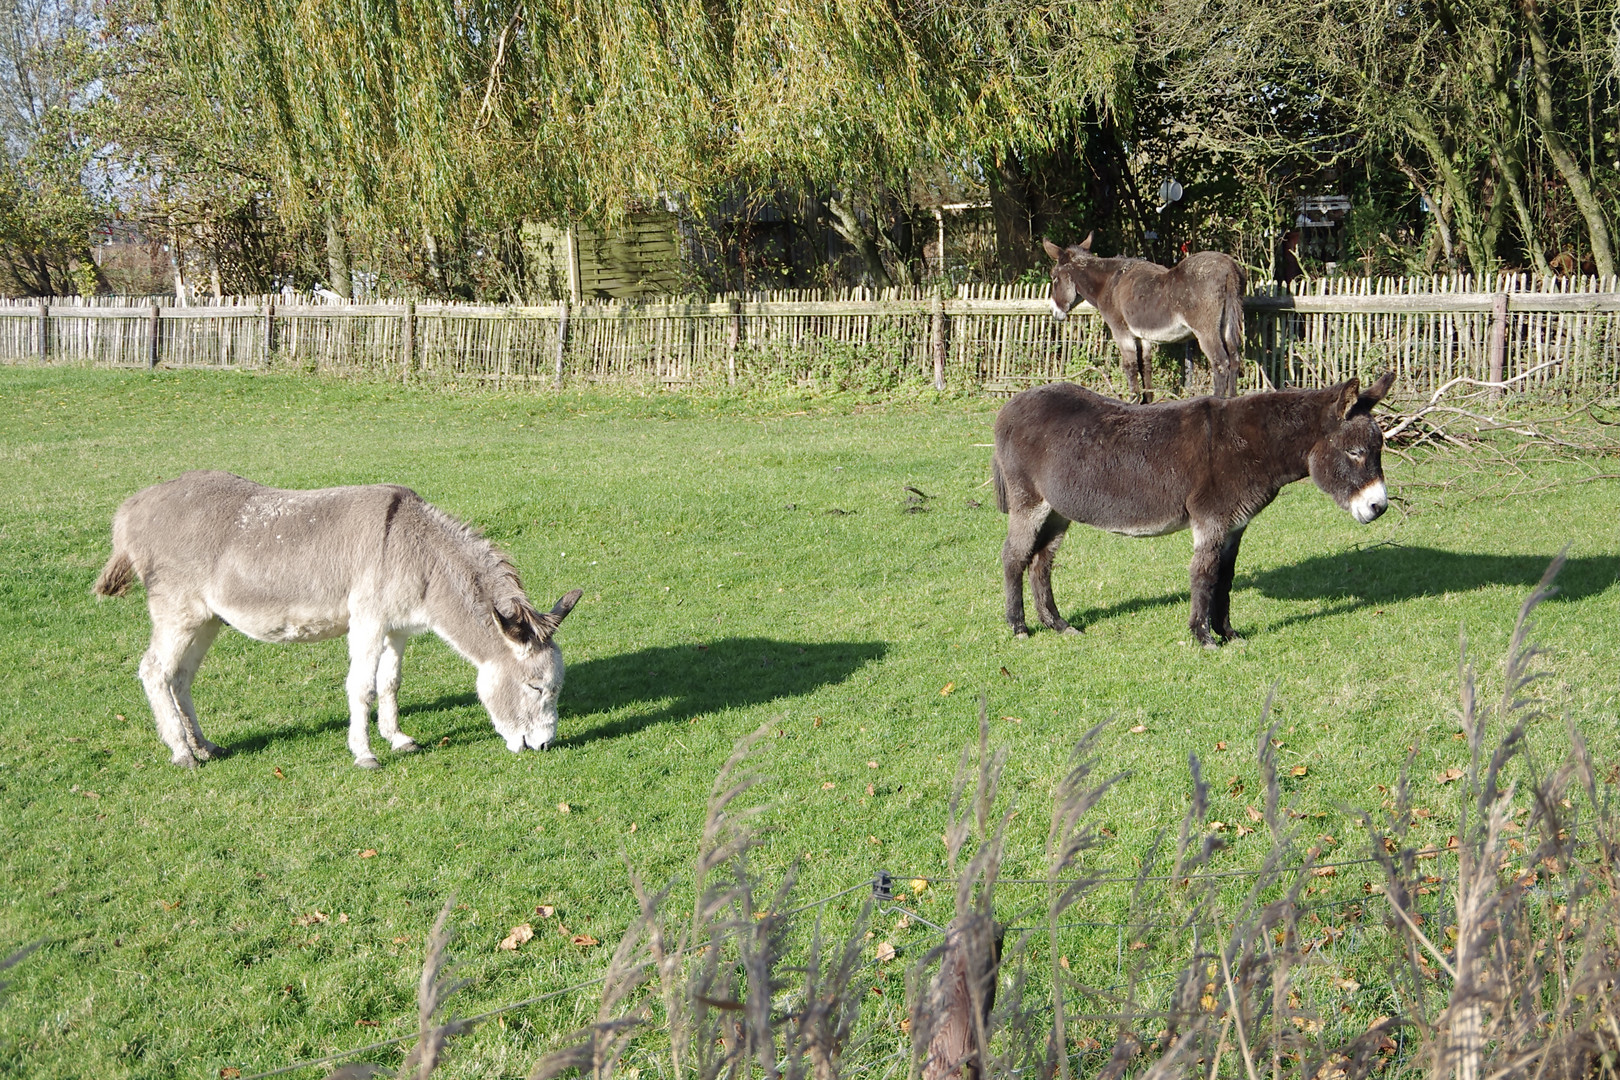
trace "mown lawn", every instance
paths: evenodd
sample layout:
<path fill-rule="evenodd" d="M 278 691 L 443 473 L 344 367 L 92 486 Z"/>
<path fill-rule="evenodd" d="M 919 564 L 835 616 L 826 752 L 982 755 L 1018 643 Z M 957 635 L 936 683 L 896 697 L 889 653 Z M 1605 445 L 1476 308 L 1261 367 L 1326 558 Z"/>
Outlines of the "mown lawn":
<path fill-rule="evenodd" d="M 466 1014 L 591 978 L 633 911 L 626 861 L 655 884 L 686 872 L 713 777 L 736 741 L 764 724 L 768 835 L 755 860 L 767 880 L 798 862 L 801 898 L 826 896 L 887 868 L 904 877 L 940 872 L 949 780 L 985 693 L 1017 806 L 1008 875 L 1038 875 L 1051 789 L 1076 738 L 1101 720 L 1104 768 L 1130 771 L 1099 812 L 1113 836 L 1095 861 L 1127 872 L 1186 805 L 1190 752 L 1203 759 L 1221 820 L 1238 821 L 1259 788 L 1253 750 L 1261 706 L 1273 686 L 1291 797 L 1329 849 L 1354 847 L 1346 806 L 1376 807 L 1415 744 L 1417 786 L 1436 840 L 1454 829 L 1452 791 L 1433 779 L 1464 756 L 1455 723 L 1459 627 L 1492 694 L 1515 612 L 1549 560 L 1568 544 L 1561 596 L 1539 609 L 1537 638 L 1552 650 L 1551 713 L 1534 734 L 1544 758 L 1562 745 L 1566 716 L 1582 724 L 1603 762 L 1620 752 L 1620 483 L 1583 480 L 1613 463 L 1387 456 L 1395 508 L 1363 528 L 1307 483 L 1290 487 L 1247 533 L 1232 609 L 1247 642 L 1206 653 L 1186 633 L 1188 535 L 1132 541 L 1075 528 L 1054 578 L 1062 611 L 1087 634 L 1013 641 L 1002 619 L 998 557 L 1004 526 L 986 482 L 995 400 L 733 400 L 671 396 L 459 394 L 259 375 L 3 369 L 0 380 L 0 955 L 42 937 L 47 945 L 16 968 L 0 1008 L 0 1076 L 43 1078 L 244 1074 L 410 1031 L 424 935 L 451 893 Z M 559 636 L 568 664 L 558 745 L 546 753 L 508 754 L 473 695 L 473 671 L 436 638 L 418 638 L 406 656 L 402 725 L 427 749 L 363 773 L 345 751 L 344 643 L 274 647 L 223 634 L 196 682 L 204 731 L 234 754 L 191 773 L 169 767 L 134 671 L 149 631 L 142 594 L 97 603 L 89 594 L 118 501 L 146 484 L 203 466 L 290 488 L 395 481 L 479 526 L 511 555 L 538 603 L 586 589 Z M 442 1076 L 520 1076 L 563 1034 L 595 1014 L 590 992 L 511 1013 L 465 1038 Z M 1002 890 L 1009 920 L 1032 918 L 1041 895 Z M 523 920 L 540 934 L 514 954 L 495 943 Z M 893 964 L 884 1006 L 899 1017 L 903 964 Z M 1236 839 L 1222 864 L 1242 868 L 1257 838 Z M 1101 934 L 1092 961 L 1111 967 L 1117 943 Z M 1124 895 L 1097 902 L 1096 919 L 1118 918 Z"/>

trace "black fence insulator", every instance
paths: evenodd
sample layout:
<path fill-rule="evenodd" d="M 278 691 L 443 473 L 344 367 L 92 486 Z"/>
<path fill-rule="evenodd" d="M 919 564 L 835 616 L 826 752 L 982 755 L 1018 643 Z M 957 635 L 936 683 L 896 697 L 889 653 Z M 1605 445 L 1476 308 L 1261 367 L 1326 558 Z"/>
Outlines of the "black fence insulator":
<path fill-rule="evenodd" d="M 886 870 L 878 870 L 872 881 L 872 894 L 874 899 L 880 902 L 893 901 L 893 881 L 891 873 Z"/>

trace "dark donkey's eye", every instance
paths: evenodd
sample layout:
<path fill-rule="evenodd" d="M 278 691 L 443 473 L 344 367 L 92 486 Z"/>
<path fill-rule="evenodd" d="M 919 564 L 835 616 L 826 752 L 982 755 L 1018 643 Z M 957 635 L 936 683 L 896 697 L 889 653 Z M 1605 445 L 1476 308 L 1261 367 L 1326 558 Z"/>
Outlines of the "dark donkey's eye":
<path fill-rule="evenodd" d="M 1358 448 L 1356 449 L 1351 449 L 1346 452 L 1351 461 L 1359 464 L 1365 461 L 1366 457 L 1366 451 Z"/>

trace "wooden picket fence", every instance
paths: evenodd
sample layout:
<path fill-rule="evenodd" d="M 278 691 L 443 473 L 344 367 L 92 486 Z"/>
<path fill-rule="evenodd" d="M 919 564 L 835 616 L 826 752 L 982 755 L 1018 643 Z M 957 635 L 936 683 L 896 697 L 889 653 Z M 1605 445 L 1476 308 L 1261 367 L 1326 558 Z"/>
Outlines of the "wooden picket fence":
<path fill-rule="evenodd" d="M 1117 352 L 1097 312 L 1082 304 L 1065 324 L 1052 321 L 1042 285 L 978 285 L 947 295 L 916 289 L 787 292 L 629 303 L 529 306 L 435 303 L 325 304 L 286 295 L 224 298 L 200 305 L 179 305 L 170 297 L 0 301 L 0 363 L 152 368 L 275 369 L 426 383 L 535 388 L 607 383 L 660 387 L 926 384 L 1007 393 L 1041 382 L 1066 378 L 1115 392 L 1121 390 Z M 1620 289 L 1615 280 L 1501 278 L 1335 279 L 1258 288 L 1247 299 L 1245 389 L 1321 385 L 1394 367 L 1403 394 L 1427 394 L 1451 379 L 1510 380 L 1515 391 L 1593 398 L 1620 392 Z M 1160 348 L 1156 382 L 1171 394 L 1208 389 L 1209 372 L 1193 345 Z"/>

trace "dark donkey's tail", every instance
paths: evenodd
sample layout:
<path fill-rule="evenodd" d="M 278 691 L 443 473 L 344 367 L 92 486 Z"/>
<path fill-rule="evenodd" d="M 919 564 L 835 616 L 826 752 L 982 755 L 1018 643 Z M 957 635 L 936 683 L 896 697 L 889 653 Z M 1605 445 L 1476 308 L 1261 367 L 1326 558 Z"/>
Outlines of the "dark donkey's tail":
<path fill-rule="evenodd" d="M 996 504 L 999 511 L 1003 513 L 1008 513 L 1009 507 L 1005 481 L 998 457 L 993 456 L 992 462 L 993 472 L 993 484 Z"/>

